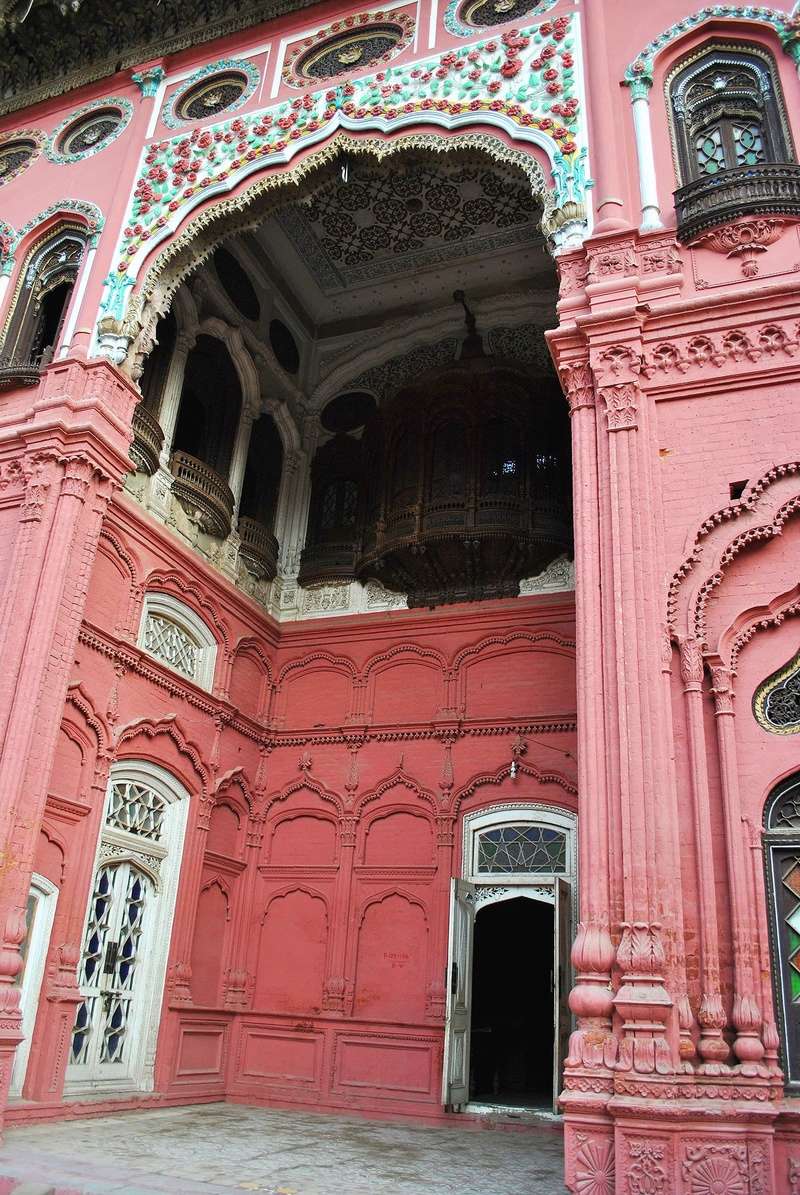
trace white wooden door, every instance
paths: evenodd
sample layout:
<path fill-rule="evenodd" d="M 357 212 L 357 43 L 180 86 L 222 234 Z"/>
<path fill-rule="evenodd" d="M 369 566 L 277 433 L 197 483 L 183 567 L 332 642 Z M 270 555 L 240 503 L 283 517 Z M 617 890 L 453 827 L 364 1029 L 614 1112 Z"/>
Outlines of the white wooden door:
<path fill-rule="evenodd" d="M 70 1077 L 89 1080 L 127 1078 L 130 1074 L 138 1008 L 146 986 L 146 932 L 153 916 L 156 895 L 151 878 L 131 861 L 101 865 L 96 873 L 88 914 L 78 978 L 83 1000 L 77 1011 L 70 1056 Z"/>
<path fill-rule="evenodd" d="M 553 993 L 554 1025 L 553 1077 L 553 1110 L 558 1111 L 557 1102 L 562 1086 L 563 1063 L 567 1054 L 571 1029 L 571 1017 L 568 1000 L 571 983 L 570 959 L 571 943 L 570 885 L 558 877 L 554 883 L 554 895 L 555 901 L 554 918 Z"/>
<path fill-rule="evenodd" d="M 453 878 L 451 884 L 448 960 L 446 982 L 447 993 L 442 1103 L 459 1111 L 469 1100 L 469 1073 L 472 967 L 476 886 L 464 880 Z"/>

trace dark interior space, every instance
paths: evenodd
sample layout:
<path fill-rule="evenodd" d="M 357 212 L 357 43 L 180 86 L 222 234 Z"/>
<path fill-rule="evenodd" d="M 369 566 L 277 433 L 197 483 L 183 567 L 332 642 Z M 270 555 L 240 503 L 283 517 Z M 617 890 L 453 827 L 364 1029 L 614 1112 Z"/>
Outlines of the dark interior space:
<path fill-rule="evenodd" d="M 470 1072 L 470 1100 L 537 1108 L 552 1102 L 553 1028 L 552 968 L 553 964 L 553 907 L 542 902 L 521 897 L 489 905 L 477 913 L 474 935 Z"/>

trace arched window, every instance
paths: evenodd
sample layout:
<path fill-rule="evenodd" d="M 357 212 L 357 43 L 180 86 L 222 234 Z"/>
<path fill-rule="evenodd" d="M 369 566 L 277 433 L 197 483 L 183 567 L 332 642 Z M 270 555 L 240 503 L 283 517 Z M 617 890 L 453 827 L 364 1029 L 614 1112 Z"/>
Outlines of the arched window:
<path fill-rule="evenodd" d="M 145 595 L 138 641 L 139 646 L 164 664 L 206 689 L 210 689 L 213 681 L 217 642 L 207 625 L 191 608 L 169 594 L 152 592 Z"/>
<path fill-rule="evenodd" d="M 303 553 L 299 580 L 302 585 L 314 584 L 324 580 L 350 580 L 354 577 L 355 554 L 358 545 L 359 522 L 362 518 L 363 464 L 361 440 L 340 432 L 319 449 L 312 464 L 312 487 L 307 540 Z"/>
<path fill-rule="evenodd" d="M 717 174 L 721 170 L 767 162 L 787 162 L 793 159 L 782 103 L 774 74 L 774 65 L 768 57 L 754 48 L 712 45 L 678 71 L 670 83 L 680 181 L 686 183 L 695 178 Z"/>
<path fill-rule="evenodd" d="M 82 999 L 76 1010 L 67 1071 L 67 1090 L 71 1093 L 148 1089 L 152 1084 L 153 1061 L 189 798 L 185 788 L 168 772 L 147 760 L 116 762 L 111 769 L 86 916 L 77 977 Z"/>
<path fill-rule="evenodd" d="M 185 453 L 207 465 L 223 478 L 227 478 L 241 407 L 241 388 L 237 371 L 225 346 L 219 339 L 204 334 L 199 336 L 187 360 L 178 418 L 172 451 Z"/>
<path fill-rule="evenodd" d="M 667 81 L 679 188 L 676 198 L 679 232 L 683 240 L 703 229 L 743 214 L 778 212 L 793 214 L 798 202 L 795 188 L 786 186 L 784 173 L 792 170 L 795 158 L 775 64 L 768 52 L 744 43 L 722 44 L 711 43 L 677 68 Z M 697 194 L 696 210 L 685 205 Z"/>
<path fill-rule="evenodd" d="M 787 1086 L 800 1091 L 800 772 L 778 784 L 766 804 L 764 842 L 769 898 L 774 989 L 781 1035 L 782 1061 Z"/>
<path fill-rule="evenodd" d="M 32 250 L 22 268 L 18 290 L 3 340 L 2 357 L 9 361 L 45 364 L 51 360 L 56 348 L 86 246 L 85 234 L 79 229 L 66 229 L 62 227 Z"/>
<path fill-rule="evenodd" d="M 177 333 L 177 325 L 174 315 L 170 312 L 159 320 L 156 327 L 155 346 L 145 361 L 141 378 L 139 383 L 144 405 L 153 415 L 158 416 L 162 395 L 175 345 Z"/>

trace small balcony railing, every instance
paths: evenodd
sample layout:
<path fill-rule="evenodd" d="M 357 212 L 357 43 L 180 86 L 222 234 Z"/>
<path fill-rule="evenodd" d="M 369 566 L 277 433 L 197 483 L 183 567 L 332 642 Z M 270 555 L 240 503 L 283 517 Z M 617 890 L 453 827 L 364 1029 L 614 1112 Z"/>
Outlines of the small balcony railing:
<path fill-rule="evenodd" d="M 32 387 L 37 385 L 45 369 L 52 359 L 53 347 L 49 346 L 44 352 L 23 357 L 18 357 L 13 355 L 5 356 L 0 355 L 0 391 L 22 387 Z"/>
<path fill-rule="evenodd" d="M 139 402 L 134 410 L 132 421 L 133 440 L 129 450 L 129 457 L 139 471 L 152 475 L 158 467 L 160 453 L 164 437 L 161 427 L 154 415 L 147 408 L 143 402 Z"/>
<path fill-rule="evenodd" d="M 793 163 L 766 163 L 753 166 L 734 167 L 694 180 L 674 193 L 678 229 L 677 234 L 681 241 L 690 241 L 700 233 L 745 215 L 786 215 L 800 217 L 800 165 Z"/>
<path fill-rule="evenodd" d="M 181 450 L 173 452 L 170 468 L 174 479 L 172 491 L 176 498 L 190 511 L 199 515 L 202 528 L 210 534 L 223 538 L 230 534 L 234 503 L 233 495 L 225 479 L 207 464 Z"/>
<path fill-rule="evenodd" d="M 237 527 L 240 538 L 240 554 L 249 570 L 262 579 L 272 580 L 276 576 L 277 570 L 278 543 L 276 539 L 263 524 L 248 516 L 239 516 Z"/>

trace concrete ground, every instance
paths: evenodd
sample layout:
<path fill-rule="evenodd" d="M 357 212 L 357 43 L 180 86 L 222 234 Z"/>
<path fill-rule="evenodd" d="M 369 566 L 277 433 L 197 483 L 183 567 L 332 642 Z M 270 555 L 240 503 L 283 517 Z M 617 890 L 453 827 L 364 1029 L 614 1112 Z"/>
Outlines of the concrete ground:
<path fill-rule="evenodd" d="M 216 1195 L 237 1192 L 261 1192 L 265 1195 L 562 1195 L 562 1135 L 556 1127 L 526 1128 L 515 1131 L 419 1126 L 303 1112 L 258 1109 L 220 1104 L 127 1113 L 8 1129 L 0 1153 L 0 1195 Z"/>

